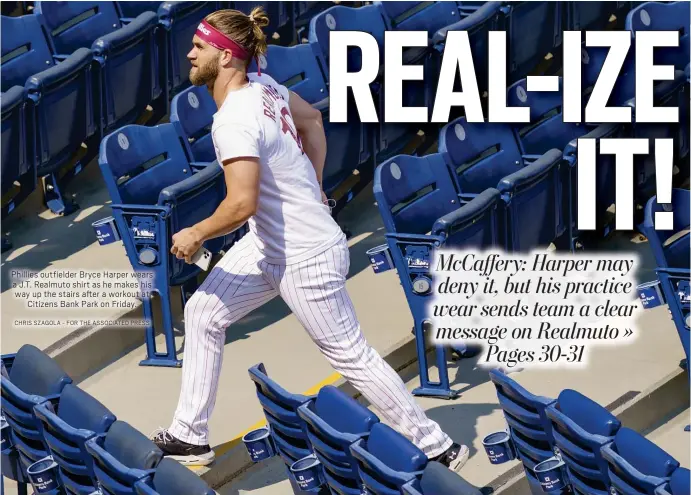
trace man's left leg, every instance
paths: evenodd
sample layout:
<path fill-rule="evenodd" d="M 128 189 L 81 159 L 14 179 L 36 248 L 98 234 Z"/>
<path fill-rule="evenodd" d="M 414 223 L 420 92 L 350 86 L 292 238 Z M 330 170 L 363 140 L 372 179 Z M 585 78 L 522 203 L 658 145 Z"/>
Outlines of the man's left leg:
<path fill-rule="evenodd" d="M 374 405 L 386 420 L 408 438 L 431 459 L 436 459 L 457 471 L 466 462 L 469 452 L 468 448 L 454 443 L 441 429 L 437 423 L 428 418 L 398 375 L 367 342 L 361 331 L 354 309 L 345 287 L 346 276 L 349 268 L 349 254 L 346 241 L 305 262 L 281 267 L 274 264 L 269 277 L 273 284 L 334 369 L 350 382 Z"/>

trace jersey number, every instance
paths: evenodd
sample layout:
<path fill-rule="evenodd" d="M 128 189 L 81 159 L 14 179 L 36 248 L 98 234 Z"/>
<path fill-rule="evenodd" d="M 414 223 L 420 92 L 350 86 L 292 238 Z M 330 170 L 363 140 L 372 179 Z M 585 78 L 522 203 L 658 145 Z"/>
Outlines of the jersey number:
<path fill-rule="evenodd" d="M 284 106 L 281 110 L 282 133 L 288 133 L 292 136 L 296 143 L 302 154 L 304 154 L 304 150 L 302 146 L 301 140 L 294 128 L 293 122 L 288 108 Z"/>

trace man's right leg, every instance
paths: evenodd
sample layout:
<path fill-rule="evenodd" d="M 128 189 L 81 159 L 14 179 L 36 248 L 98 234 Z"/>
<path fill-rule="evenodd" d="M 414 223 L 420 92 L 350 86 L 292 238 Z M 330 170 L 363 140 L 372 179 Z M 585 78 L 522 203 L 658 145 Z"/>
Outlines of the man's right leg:
<path fill-rule="evenodd" d="M 259 267 L 259 256 L 248 233 L 217 264 L 185 306 L 185 348 L 183 360 L 181 388 L 178 405 L 170 429 L 158 432 L 154 437 L 154 441 L 163 451 L 165 455 L 188 465 L 205 465 L 213 461 L 214 453 L 209 447 L 208 430 L 208 419 L 214 409 L 225 344 L 225 333 L 228 326 L 275 297 L 277 293 L 270 284 L 266 282 Z"/>

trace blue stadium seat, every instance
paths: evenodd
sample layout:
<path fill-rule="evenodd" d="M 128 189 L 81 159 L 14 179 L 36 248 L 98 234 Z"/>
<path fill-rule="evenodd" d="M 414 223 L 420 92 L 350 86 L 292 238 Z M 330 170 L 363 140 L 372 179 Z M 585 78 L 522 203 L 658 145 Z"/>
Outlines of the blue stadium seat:
<path fill-rule="evenodd" d="M 689 281 L 691 277 L 690 262 L 689 229 L 691 225 L 691 194 L 688 189 L 672 189 L 672 201 L 670 205 L 657 203 L 657 196 L 652 197 L 645 206 L 644 219 L 642 229 L 649 242 L 654 255 L 656 266 L 656 272 L 666 301 L 683 347 L 688 362 L 691 355 L 691 345 L 689 331 L 689 316 L 691 312 L 691 305 L 689 299 Z M 655 212 L 673 211 L 673 230 L 655 230 Z"/>
<path fill-rule="evenodd" d="M 157 294 L 161 299 L 166 352 L 156 353 L 153 324 L 146 327 L 148 357 L 141 365 L 181 366 L 176 356 L 173 329 L 170 290 L 171 286 L 181 286 L 183 305 L 197 287 L 196 277 L 202 269 L 175 257 L 170 251 L 171 237 L 183 228 L 189 227 L 210 216 L 225 197 L 226 191 L 223 170 L 216 162 L 198 165 L 187 160 L 184 149 L 172 124 L 163 124 L 153 127 L 128 125 L 109 135 L 101 143 L 99 164 L 112 202 L 111 206 L 120 235 L 135 273 L 153 273 L 152 288 L 142 293 L 145 318 L 151 322 L 153 315 L 151 296 Z M 206 242 L 204 246 L 214 254 L 228 248 L 242 232 L 238 231 Z"/>
<path fill-rule="evenodd" d="M 90 456 L 86 450 L 85 442 L 99 434 L 106 433 L 116 418 L 106 407 L 86 392 L 72 384 L 67 384 L 63 390 L 57 404 L 43 403 L 34 407 L 35 414 L 39 421 L 41 435 L 48 447 L 49 453 L 57 464 L 63 486 L 69 495 L 89 495 L 98 487 Z"/>
<path fill-rule="evenodd" d="M 691 480 L 691 472 L 688 468 L 679 467 L 673 472 L 667 485 L 660 486 L 655 492 L 655 495 L 691 495 L 691 488 L 690 484 Z"/>
<path fill-rule="evenodd" d="M 489 372 L 490 378 L 496 389 L 498 400 L 511 433 L 511 437 L 519 458 L 522 462 L 530 486 L 533 493 L 540 493 L 542 488 L 533 470 L 535 465 L 554 456 L 554 442 L 551 423 L 546 414 L 546 409 L 555 403 L 555 399 L 534 395 L 528 391 L 515 381 L 499 370 L 494 369 Z"/>
<path fill-rule="evenodd" d="M 157 466 L 152 477 L 147 479 L 136 482 L 134 486 L 136 495 L 215 495 L 216 492 L 209 487 L 200 477 L 189 469 L 178 462 L 164 457 Z"/>
<path fill-rule="evenodd" d="M 250 379 L 254 382 L 257 396 L 269 426 L 272 438 L 279 454 L 285 464 L 293 488 L 296 489 L 296 485 L 290 473 L 291 464 L 313 453 L 313 449 L 308 437 L 304 423 L 297 412 L 299 407 L 317 397 L 289 393 L 269 377 L 262 362 L 248 369 Z"/>
<path fill-rule="evenodd" d="M 482 5 L 456 23 L 438 30 L 432 38 L 433 45 L 438 52 L 443 52 L 448 31 L 466 31 L 468 35 L 476 78 L 480 94 L 488 90 L 488 70 L 489 66 L 488 35 L 489 31 L 505 30 L 505 14 L 508 9 L 502 2 L 483 2 Z M 458 81 L 454 84 L 454 92 L 462 89 Z M 464 2 L 461 2 L 461 10 L 463 10 L 462 6 Z"/>
<path fill-rule="evenodd" d="M 458 395 L 450 389 L 446 360 L 446 348 L 440 345 L 436 350 L 436 359 L 439 372 L 439 382 L 430 381 L 427 363 L 426 309 L 431 287 L 425 287 L 430 283 L 429 270 L 434 248 L 446 246 L 474 248 L 497 248 L 501 246 L 500 227 L 502 202 L 498 190 L 489 188 L 475 197 L 464 200 L 458 196 L 443 159 L 438 153 L 419 157 L 403 155 L 392 158 L 378 166 L 375 172 L 373 191 L 386 232 L 386 240 L 413 317 L 422 385 L 413 392 L 417 395 L 430 395 L 450 398 Z"/>
<path fill-rule="evenodd" d="M 621 422 L 603 407 L 576 391 L 566 388 L 558 395 L 557 402 L 547 407 L 545 412 L 551 423 L 554 443 L 566 465 L 573 488 L 586 495 L 608 495 L 609 483 L 606 463 L 600 453 L 602 447 L 613 440 L 616 433 L 621 426 Z"/>
<path fill-rule="evenodd" d="M 509 87 L 507 91 L 507 106 L 514 107 L 526 107 L 530 109 L 530 123 L 513 124 L 521 150 L 523 154 L 541 155 L 554 148 L 562 150 L 573 140 L 583 136 L 589 132 L 590 128 L 584 124 L 563 122 L 562 101 L 562 78 L 559 76 L 559 92 L 547 92 L 527 91 L 527 79 L 521 79 Z"/>
<path fill-rule="evenodd" d="M 369 436 L 365 439 L 360 439 L 350 447 L 351 452 L 357 463 L 362 483 L 368 494 L 377 495 L 399 495 L 403 486 L 416 478 L 420 478 L 428 461 L 427 456 L 402 435 L 383 423 L 373 425 Z"/>
<path fill-rule="evenodd" d="M 510 2 L 506 21 L 507 35 L 507 61 L 508 65 L 507 78 L 510 83 L 523 78 L 533 71 L 544 59 L 549 54 L 558 55 L 560 50 L 562 35 L 562 10 L 565 4 L 561 2 Z"/>
<path fill-rule="evenodd" d="M 26 140 L 29 144 L 28 165 L 36 169 L 37 177 L 43 178 L 44 201 L 54 214 L 71 214 L 79 206 L 64 196 L 64 188 L 70 178 L 78 174 L 97 152 L 98 124 L 98 105 L 92 70 L 93 53 L 87 48 L 78 49 L 64 57 L 59 57 L 48 45 L 37 15 L 27 15 L 18 17 L 2 17 L 2 92 L 16 85 L 26 88 Z M 82 143 L 87 145 L 85 155 L 82 149 Z M 62 170 L 73 162 L 68 170 Z M 59 171 L 66 172 L 60 177 Z"/>
<path fill-rule="evenodd" d="M 8 372 L 8 379 L 3 376 L 0 382 L 2 400 L 0 412 L 6 419 L 11 429 L 11 436 L 13 447 L 2 452 L 2 476 L 17 481 L 20 486 L 20 490 L 26 493 L 26 487 L 29 481 L 25 470 L 32 464 L 48 455 L 48 450 L 42 437 L 39 422 L 34 412 L 34 406 L 47 402 L 57 402 L 62 391 L 72 380 L 53 359 L 33 345 L 26 344 L 15 354 L 2 355 L 2 362 Z"/>
<path fill-rule="evenodd" d="M 670 206 L 666 206 L 657 202 L 657 197 L 651 198 L 646 205 L 644 229 L 654 255 L 657 267 L 665 269 L 671 268 L 684 269 L 689 269 L 689 234 L 688 230 L 691 223 L 691 217 L 689 203 L 691 196 L 688 189 L 672 189 L 672 201 Z M 673 211 L 673 228 L 669 230 L 655 230 L 655 212 Z"/>
<path fill-rule="evenodd" d="M 198 24 L 207 16 L 218 9 L 218 2 L 205 2 L 180 1 L 176 2 L 162 2 L 158 10 L 159 23 L 166 29 L 167 51 L 167 73 L 169 95 L 173 96 L 182 90 L 190 86 L 189 73 L 192 66 L 186 56 L 192 48 L 192 40 L 196 32 Z"/>
<path fill-rule="evenodd" d="M 154 109 L 153 115 L 146 120 L 150 123 L 157 122 L 165 113 L 167 106 L 167 95 L 165 91 L 165 73 L 158 46 L 159 30 L 158 20 L 155 12 L 145 11 L 125 25 L 120 18 L 116 2 L 98 2 L 88 1 L 46 2 L 36 1 L 35 11 L 45 28 L 46 37 L 57 56 L 68 55 L 80 48 L 91 48 L 96 62 L 99 100 L 100 131 L 103 136 L 124 125 L 134 123 L 143 115 L 150 104 Z"/>
<path fill-rule="evenodd" d="M 85 443 L 85 447 L 92 459 L 94 472 L 102 491 L 109 495 L 137 495 L 134 487 L 137 482 L 144 481 L 153 476 L 155 469 L 163 457 L 162 451 L 149 439 L 126 422 L 117 420 L 111 426 L 106 434 L 99 435 L 90 439 Z"/>
<path fill-rule="evenodd" d="M 426 466 L 420 480 L 415 479 L 402 487 L 402 491 L 403 495 L 445 495 L 449 494 L 460 495 L 482 495 L 482 491 L 469 483 L 463 478 L 449 470 L 446 466 L 435 461 L 431 461 Z"/>
<path fill-rule="evenodd" d="M 35 190 L 37 184 L 36 169 L 30 156 L 27 135 L 24 89 L 22 86 L 14 86 L 0 94 L 0 102 L 2 110 L 2 139 L 1 143 L 2 189 L 3 202 L 2 209 L 2 219 L 10 213 Z M 6 238 L 3 236 L 3 252 L 12 246 L 6 244 Z M 6 202 L 4 198 L 11 192 L 11 196 Z"/>
<path fill-rule="evenodd" d="M 189 159 L 195 162 L 212 162 L 217 159 L 210 131 L 214 114 L 217 110 L 216 104 L 206 87 L 191 86 L 177 94 L 172 100 L 171 105 L 170 121 L 174 126 L 186 148 Z"/>
<path fill-rule="evenodd" d="M 357 440 L 367 437 L 373 425 L 379 422 L 378 416 L 349 396 L 332 386 L 325 386 L 320 389 L 316 399 L 299 406 L 298 414 L 305 423 L 308 437 L 314 451 L 323 467 L 325 478 L 333 493 L 344 495 L 361 495 L 362 488 L 356 463 L 352 457 L 349 449 Z"/>
<path fill-rule="evenodd" d="M 672 473 L 679 467 L 679 462 L 658 446 L 635 431 L 627 427 L 621 427 L 615 436 L 614 441 L 601 449 L 602 456 L 607 462 L 611 487 L 623 495 L 653 495 L 656 489 L 668 482 Z"/>
<path fill-rule="evenodd" d="M 470 198 L 492 186 L 499 190 L 506 205 L 506 247 L 515 252 L 526 252 L 541 246 L 547 246 L 558 239 L 566 230 L 562 209 L 562 186 L 560 172 L 562 154 L 557 148 L 540 155 L 522 155 L 511 127 L 505 124 L 469 123 L 462 117 L 444 126 L 440 132 L 439 149 L 457 186 L 462 198 Z"/>
<path fill-rule="evenodd" d="M 687 20 L 691 14 L 689 2 L 679 1 L 670 3 L 654 2 L 644 2 L 632 9 L 626 17 L 624 28 L 632 32 L 633 38 L 640 31 L 675 31 L 679 33 L 679 47 L 657 47 L 654 52 L 654 64 L 659 65 L 672 65 L 675 70 L 675 78 L 671 81 L 656 81 L 654 85 L 656 96 L 660 101 L 655 106 L 679 106 L 679 95 L 686 93 L 686 100 L 680 107 L 680 120 L 684 115 L 684 108 L 689 106 L 688 95 L 684 90 L 687 79 L 684 72 L 691 56 L 690 42 L 691 36 Z M 688 154 L 688 135 L 680 139 L 683 125 L 668 123 L 662 124 L 634 125 L 637 135 L 648 138 L 675 138 L 676 157 Z M 650 158 L 643 161 L 646 166 L 645 171 L 651 177 L 645 191 L 654 191 L 654 160 Z M 689 177 L 689 172 L 686 168 L 675 179 L 675 183 L 681 183 Z M 635 40 L 631 40 L 633 48 Z"/>

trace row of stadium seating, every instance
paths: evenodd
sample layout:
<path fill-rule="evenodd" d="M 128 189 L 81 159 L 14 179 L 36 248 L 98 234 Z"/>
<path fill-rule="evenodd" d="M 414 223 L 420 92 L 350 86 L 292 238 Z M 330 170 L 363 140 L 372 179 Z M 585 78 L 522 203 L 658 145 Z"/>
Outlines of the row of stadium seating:
<path fill-rule="evenodd" d="M 3 416 L 1 464 L 3 477 L 17 481 L 20 495 L 26 495 L 29 483 L 33 485 L 36 493 L 51 495 L 89 495 L 93 493 L 124 495 L 214 495 L 214 491 L 194 473 L 177 462 L 163 457 L 161 450 L 149 439 L 126 422 L 116 417 L 108 408 L 77 386 L 54 360 L 34 346 L 26 344 L 15 354 L 2 355 L 3 372 L 0 383 L 2 399 L 0 412 Z M 43 459 L 49 468 L 42 472 L 35 472 Z"/>
<path fill-rule="evenodd" d="M 295 493 L 302 493 L 301 478 L 315 479 L 307 492 L 337 495 L 399 495 L 478 494 L 482 492 L 446 469 L 432 462 L 405 437 L 382 423 L 374 413 L 333 386 L 323 386 L 315 396 L 293 395 L 269 377 L 263 364 L 258 364 L 249 370 L 268 425 L 245 436 L 247 448 L 256 463 L 277 454 L 282 459 Z M 626 495 L 689 495 L 690 471 L 662 449 L 634 430 L 623 426 L 619 420 L 603 407 L 575 390 L 564 389 L 556 399 L 534 395 L 501 371 L 491 370 L 489 374 L 508 425 L 503 441 L 487 442 L 486 446 L 491 462 L 497 464 L 516 459 L 522 462 L 533 495 L 572 493 L 580 495 L 605 495 L 615 493 Z M 536 474 L 536 465 L 555 458 L 559 463 L 543 476 Z M 306 463 L 302 459 L 319 461 L 308 464 L 314 469 L 303 473 L 296 467 Z M 263 443 L 249 440 L 261 436 Z M 260 435 L 263 429 L 268 435 Z"/>
<path fill-rule="evenodd" d="M 245 11 L 262 2 L 60 2 L 34 2 L 32 13 L 14 18 L 3 16 L 2 64 L 3 150 L 3 195 L 13 198 L 4 203 L 3 218 L 34 190 L 40 178 L 47 206 L 56 214 L 68 214 L 79 207 L 64 194 L 65 185 L 94 157 L 102 137 L 121 126 L 135 121 L 155 123 L 169 110 L 169 99 L 188 85 L 186 51 L 199 19 L 218 8 L 235 7 Z M 428 29 L 431 42 L 428 50 L 408 50 L 407 63 L 424 62 L 434 74 L 447 28 L 472 30 L 478 75 L 486 74 L 485 35 L 490 30 L 505 29 L 509 32 L 510 81 L 526 75 L 532 66 L 559 47 L 562 27 L 589 29 L 605 25 L 611 14 L 627 12 L 631 2 L 604 3 L 595 7 L 587 2 L 510 2 L 385 2 L 358 8 L 341 5 L 329 8 L 330 2 L 263 2 L 273 21 L 267 33 L 304 31 L 309 21 L 307 51 L 301 50 L 300 60 L 310 66 L 318 63 L 322 82 L 317 102 L 328 98 L 328 32 L 333 29 L 358 29 L 372 33 L 382 47 L 385 29 Z M 370 126 L 361 139 L 359 155 L 346 154 L 351 168 L 398 153 L 409 138 L 407 125 L 384 125 L 377 129 Z M 414 103 L 430 93 L 434 82 L 414 93 L 406 103 Z M 294 44 L 297 35 L 277 36 L 283 43 Z M 332 178 L 340 184 L 351 177 L 334 174 Z M 378 131 L 377 143 L 371 142 L 370 131 Z M 360 182 L 366 184 L 372 173 L 362 175 Z M 350 200 L 356 191 L 351 189 L 343 194 Z M 380 84 L 375 91 L 382 98 Z"/>
<path fill-rule="evenodd" d="M 655 85 L 655 101 L 658 106 L 679 106 L 681 124 L 636 124 L 635 119 L 635 75 L 632 58 L 628 60 L 618 79 L 609 103 L 632 108 L 632 124 L 579 124 L 564 122 L 562 110 L 561 80 L 559 92 L 528 92 L 526 80 L 519 80 L 508 89 L 507 102 L 512 107 L 530 107 L 530 124 L 469 123 L 461 117 L 445 125 L 438 134 L 438 152 L 423 156 L 397 155 L 378 165 L 374 178 L 374 193 L 386 230 L 386 245 L 378 248 L 387 253 L 391 268 L 396 268 L 413 317 L 422 382 L 415 394 L 449 398 L 458 395 L 450 388 L 447 367 L 447 347 L 437 347 L 435 361 L 440 373 L 437 383 L 429 380 L 426 350 L 427 334 L 427 303 L 431 294 L 430 259 L 437 248 L 498 249 L 504 251 L 526 253 L 533 249 L 554 244 L 557 249 L 580 250 L 587 246 L 586 240 L 601 239 L 611 232 L 613 217 L 609 211 L 616 199 L 616 169 L 613 155 L 596 155 L 594 192 L 596 232 L 580 231 L 578 227 L 578 138 L 647 138 L 654 148 L 654 138 L 675 139 L 674 160 L 678 170 L 673 179 L 675 185 L 685 184 L 689 177 L 688 117 L 689 59 L 689 36 L 687 32 L 680 37 L 680 48 L 660 51 L 660 58 L 675 68 L 675 81 L 662 81 Z M 634 158 L 634 201 L 635 227 L 647 234 L 652 245 L 661 245 L 668 236 L 654 229 L 651 216 L 644 222 L 645 208 L 658 210 L 654 198 L 656 182 L 655 153 Z M 624 27 L 634 33 L 643 29 L 682 29 L 689 15 L 689 2 L 645 3 L 628 12 Z M 582 103 L 584 109 L 604 62 L 606 50 L 584 46 L 582 53 L 583 92 Z M 688 240 L 675 245 L 673 268 L 688 270 Z M 688 227 L 688 206 L 675 201 L 675 233 Z M 677 324 L 684 348 L 688 356 L 688 323 Z M 674 306 L 679 298 L 672 298 L 669 303 Z M 677 273 L 676 284 L 685 274 Z"/>
<path fill-rule="evenodd" d="M 358 495 L 365 493 L 372 495 L 480 495 L 483 491 L 471 485 L 439 463 L 429 461 L 426 455 L 401 434 L 381 422 L 374 413 L 336 387 L 324 385 L 314 397 L 290 393 L 269 377 L 264 365 L 261 363 L 249 369 L 249 374 L 256 387 L 257 396 L 268 424 L 268 436 L 263 444 L 254 447 L 247 439 L 253 437 L 255 432 L 250 432 L 243 438 L 253 460 L 257 462 L 278 454 L 284 463 L 294 494 L 311 493 L 323 495 Z M 296 467 L 304 463 L 303 459 L 312 461 L 313 469 L 301 475 Z M 263 454 L 259 456 L 251 455 L 255 448 Z M 317 481 L 306 485 L 303 479 L 312 479 Z"/>
<path fill-rule="evenodd" d="M 540 495 L 547 491 L 552 494 L 573 493 L 577 495 L 606 495 L 611 494 L 634 495 L 689 495 L 691 472 L 661 448 L 637 432 L 625 426 L 605 408 L 575 390 L 564 389 L 556 399 L 533 394 L 501 372 L 492 369 L 489 376 L 493 383 L 508 426 L 508 439 L 501 445 L 493 444 L 491 456 L 505 453 L 504 461 L 515 457 L 521 461 L 533 494 Z M 547 479 L 541 476 L 542 468 L 539 464 L 555 457 L 564 464 L 555 461 Z"/>

